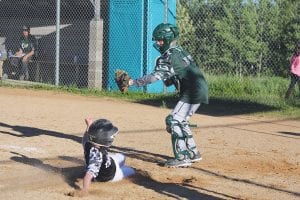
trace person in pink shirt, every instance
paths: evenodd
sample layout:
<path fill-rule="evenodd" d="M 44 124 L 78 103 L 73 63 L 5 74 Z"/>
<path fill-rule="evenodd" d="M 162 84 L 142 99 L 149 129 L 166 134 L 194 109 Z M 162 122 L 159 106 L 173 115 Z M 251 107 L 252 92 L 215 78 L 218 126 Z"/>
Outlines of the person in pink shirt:
<path fill-rule="evenodd" d="M 292 56 L 291 59 L 290 71 L 291 75 L 291 81 L 288 89 L 286 93 L 285 98 L 288 99 L 291 95 L 293 91 L 296 84 L 297 83 L 298 83 L 299 89 L 299 99 L 300 97 L 300 41 L 298 41 L 296 45 L 295 52 Z"/>

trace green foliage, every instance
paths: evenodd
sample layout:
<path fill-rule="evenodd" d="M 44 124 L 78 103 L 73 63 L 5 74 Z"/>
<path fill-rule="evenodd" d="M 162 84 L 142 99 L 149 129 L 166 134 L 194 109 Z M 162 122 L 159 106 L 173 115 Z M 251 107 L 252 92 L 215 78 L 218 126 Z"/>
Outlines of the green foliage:
<path fill-rule="evenodd" d="M 258 0 L 260 1 L 245 0 L 211 1 L 201 0 L 177 0 L 177 22 L 184 37 L 181 40 L 184 47 L 191 52 L 193 56 L 202 66 L 205 71 L 217 74 L 235 74 L 240 76 L 249 75 L 259 76 L 268 75 L 278 75 L 286 78 L 288 72 L 289 60 L 294 49 L 295 42 L 300 39 L 300 16 L 299 12 L 300 8 L 300 2 L 293 0 Z"/>
<path fill-rule="evenodd" d="M 220 76 L 206 75 L 209 83 L 210 98 L 216 98 L 215 102 L 220 102 L 224 103 L 224 98 L 226 101 L 233 102 L 229 105 L 222 105 L 229 109 L 237 108 L 233 104 L 239 104 L 238 109 L 245 110 L 256 110 L 255 113 L 262 116 L 266 116 L 286 118 L 300 118 L 300 101 L 298 95 L 298 91 L 294 93 L 294 95 L 291 99 L 287 100 L 284 97 L 284 96 L 289 84 L 289 79 L 278 77 L 248 77 L 230 76 L 224 75 Z M 266 111 L 260 107 L 265 107 L 266 106 L 272 108 L 272 109 Z M 240 103 L 245 102 L 247 103 Z"/>
<path fill-rule="evenodd" d="M 177 0 L 177 15 L 181 17 L 177 19 L 177 25 L 180 30 L 180 34 L 179 41 L 180 45 L 187 48 L 192 54 L 196 54 L 197 47 L 197 43 L 196 30 L 190 17 L 187 9 L 183 6 L 182 5 L 179 0 Z"/>
<path fill-rule="evenodd" d="M 281 107 L 282 105 L 286 105 L 287 101 L 283 98 L 289 84 L 289 80 L 284 78 L 276 77 L 262 77 L 258 78 L 252 77 L 243 77 L 241 78 L 237 76 L 225 76 L 227 75 L 219 76 L 212 76 L 208 76 L 210 94 L 211 96 L 222 97 L 254 101 L 260 103 L 268 105 L 277 106 Z"/>
<path fill-rule="evenodd" d="M 283 62 L 283 65 L 288 66 L 291 55 L 294 51 L 295 46 L 295 42 L 300 39 L 300 12 L 299 14 L 300 7 L 300 3 L 299 1 L 287 0 L 278 0 L 279 11 L 278 28 L 279 32 L 277 37 L 277 41 L 280 47 L 276 53 Z"/>

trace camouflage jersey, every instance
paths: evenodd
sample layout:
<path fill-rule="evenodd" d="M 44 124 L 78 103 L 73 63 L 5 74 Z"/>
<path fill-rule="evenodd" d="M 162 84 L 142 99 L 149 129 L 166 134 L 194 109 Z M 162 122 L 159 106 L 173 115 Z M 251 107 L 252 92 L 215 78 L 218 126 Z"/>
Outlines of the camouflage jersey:
<path fill-rule="evenodd" d="M 109 181 L 113 179 L 115 175 L 116 171 L 116 164 L 114 160 L 108 155 L 107 148 L 105 147 L 95 148 L 90 142 L 86 142 L 84 145 L 84 154 L 86 165 L 86 171 L 88 171 L 92 175 L 95 180 L 103 182 Z"/>
<path fill-rule="evenodd" d="M 22 49 L 23 53 L 27 54 L 28 53 L 34 49 L 36 49 L 36 40 L 34 36 L 33 35 L 29 35 L 27 38 L 23 36 L 20 38 L 20 42 L 19 46 L 20 44 L 19 48 Z"/>
<path fill-rule="evenodd" d="M 203 103 L 208 104 L 208 86 L 204 76 L 199 67 L 193 59 L 191 55 L 180 46 L 174 46 L 169 49 L 159 57 L 157 58 L 156 63 L 155 70 L 150 74 L 140 78 L 134 81 L 135 85 L 140 86 L 144 85 L 160 80 L 167 81 L 171 81 L 175 86 L 179 92 L 180 96 L 180 101 L 187 103 L 194 104 Z"/>

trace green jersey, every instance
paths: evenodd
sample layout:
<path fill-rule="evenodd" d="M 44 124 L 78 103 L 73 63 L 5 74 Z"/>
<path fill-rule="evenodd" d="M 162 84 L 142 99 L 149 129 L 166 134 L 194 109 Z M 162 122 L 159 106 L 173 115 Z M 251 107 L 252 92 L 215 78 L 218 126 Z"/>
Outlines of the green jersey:
<path fill-rule="evenodd" d="M 191 55 L 180 46 L 176 46 L 170 48 L 157 59 L 155 69 L 152 73 L 136 80 L 135 81 L 136 86 L 140 86 L 151 83 L 157 80 L 161 80 L 166 81 L 168 80 L 172 82 L 178 90 L 180 95 L 180 100 L 186 103 L 193 104 L 203 103 L 208 104 L 208 86 L 204 76 L 199 67 L 193 59 Z"/>
<path fill-rule="evenodd" d="M 21 48 L 23 52 L 24 53 L 26 54 L 30 52 L 31 51 L 36 49 L 36 40 L 34 36 L 33 35 L 29 35 L 27 38 L 23 36 L 20 39 L 20 47 L 18 48 Z"/>

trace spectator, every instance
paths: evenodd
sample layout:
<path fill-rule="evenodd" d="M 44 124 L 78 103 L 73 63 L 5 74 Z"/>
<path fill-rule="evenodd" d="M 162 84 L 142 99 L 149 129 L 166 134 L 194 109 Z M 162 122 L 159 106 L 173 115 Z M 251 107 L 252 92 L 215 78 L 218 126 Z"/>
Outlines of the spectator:
<path fill-rule="evenodd" d="M 293 91 L 296 84 L 297 83 L 298 83 L 299 91 L 299 99 L 300 97 L 300 42 L 299 40 L 296 44 L 295 51 L 292 56 L 291 58 L 290 65 L 290 69 L 291 79 L 289 87 L 286 93 L 285 98 L 288 99 L 291 95 Z"/>
<path fill-rule="evenodd" d="M 30 33 L 30 27 L 26 25 L 24 25 L 23 28 L 23 34 L 20 39 L 19 44 L 19 48 L 15 55 L 21 58 L 21 67 L 20 80 L 27 80 L 29 79 L 29 75 L 28 64 L 30 60 L 31 60 L 35 53 L 36 47 L 36 38 L 32 35 Z"/>

